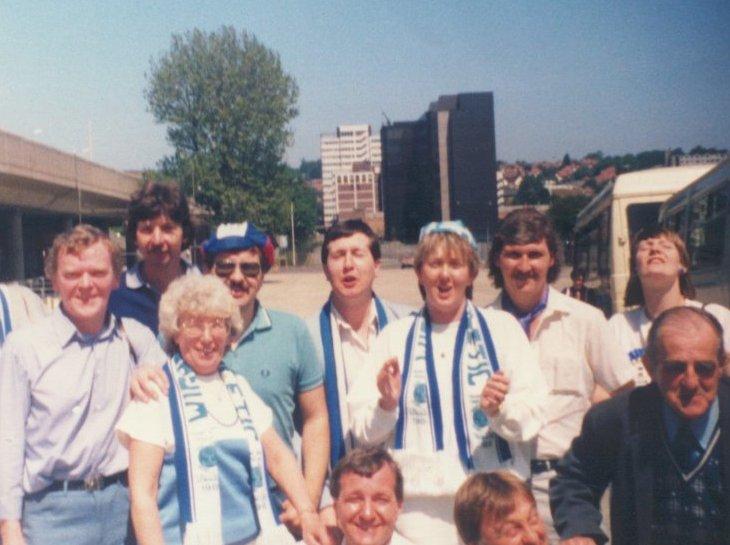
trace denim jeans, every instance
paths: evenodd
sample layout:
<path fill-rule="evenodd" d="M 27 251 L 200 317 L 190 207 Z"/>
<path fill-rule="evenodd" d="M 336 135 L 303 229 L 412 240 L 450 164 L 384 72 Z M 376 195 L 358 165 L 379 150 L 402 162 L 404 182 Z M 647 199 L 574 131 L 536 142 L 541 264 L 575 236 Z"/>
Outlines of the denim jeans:
<path fill-rule="evenodd" d="M 76 490 L 46 492 L 42 491 L 27 495 L 24 499 L 22 519 L 22 529 L 28 545 L 59 545 L 63 544 L 84 545 L 134 545 L 134 540 L 129 519 L 129 497 L 127 488 L 120 483 L 114 483 L 101 490 L 94 491 Z"/>

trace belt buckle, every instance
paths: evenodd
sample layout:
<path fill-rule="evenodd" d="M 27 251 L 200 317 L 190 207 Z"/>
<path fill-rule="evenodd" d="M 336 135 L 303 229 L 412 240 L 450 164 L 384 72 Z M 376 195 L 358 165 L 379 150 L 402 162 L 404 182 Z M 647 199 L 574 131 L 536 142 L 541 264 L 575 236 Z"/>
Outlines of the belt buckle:
<path fill-rule="evenodd" d="M 101 489 L 103 477 L 100 475 L 94 475 L 96 476 L 84 478 L 84 489 L 89 492 L 97 491 Z"/>

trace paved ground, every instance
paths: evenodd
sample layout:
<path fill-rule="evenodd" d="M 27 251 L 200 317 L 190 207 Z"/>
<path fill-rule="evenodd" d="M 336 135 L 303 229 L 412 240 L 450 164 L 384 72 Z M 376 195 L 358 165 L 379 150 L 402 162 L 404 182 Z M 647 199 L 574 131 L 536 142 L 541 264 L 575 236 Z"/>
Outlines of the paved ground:
<path fill-rule="evenodd" d="M 259 295 L 260 300 L 270 308 L 288 311 L 305 318 L 316 312 L 327 298 L 329 291 L 329 286 L 321 270 L 288 269 L 269 273 Z M 378 295 L 388 300 L 413 306 L 421 306 L 421 299 L 413 269 L 396 269 L 381 269 L 375 283 L 375 290 Z M 487 270 L 482 269 L 475 283 L 474 301 L 480 306 L 484 306 L 493 300 L 497 292 L 487 274 Z M 556 283 L 556 287 L 561 288 L 569 284 L 567 276 L 569 269 L 565 269 L 561 277 Z"/>

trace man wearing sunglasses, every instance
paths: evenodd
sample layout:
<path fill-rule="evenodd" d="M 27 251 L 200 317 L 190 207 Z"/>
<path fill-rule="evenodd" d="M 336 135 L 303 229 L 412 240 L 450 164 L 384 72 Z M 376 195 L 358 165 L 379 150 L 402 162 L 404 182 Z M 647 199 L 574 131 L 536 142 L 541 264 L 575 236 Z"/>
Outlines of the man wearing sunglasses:
<path fill-rule="evenodd" d="M 301 419 L 302 453 L 305 480 L 310 497 L 315 504 L 319 504 L 327 469 L 329 452 L 329 431 L 322 373 L 311 337 L 303 320 L 291 314 L 267 309 L 258 301 L 257 296 L 263 284 L 265 274 L 273 263 L 273 248 L 268 237 L 250 222 L 220 225 L 203 247 L 210 273 L 224 280 L 240 309 L 243 319 L 243 334 L 233 344 L 222 362 L 227 368 L 245 377 L 255 392 L 273 411 L 275 428 L 280 436 L 292 449 L 295 427 L 295 413 Z M 148 383 L 152 380 L 166 392 L 167 384 L 161 371 L 155 369 L 136 374 L 132 391 L 137 398 L 154 397 L 154 389 Z M 299 525 L 298 516 L 292 505 L 275 492 L 283 510 L 280 518 L 296 535 Z"/>
<path fill-rule="evenodd" d="M 722 377 L 722 367 L 726 359 L 722 327 L 714 316 L 699 307 L 676 307 L 659 314 L 650 329 L 644 362 L 654 382 L 593 407 L 586 415 L 581 433 L 557 468 L 557 475 L 550 484 L 550 497 L 556 529 L 566 545 L 604 544 L 607 540 L 600 527 L 599 500 L 604 490 L 611 484 L 611 542 L 615 545 L 717 545 L 730 543 L 730 380 Z"/>

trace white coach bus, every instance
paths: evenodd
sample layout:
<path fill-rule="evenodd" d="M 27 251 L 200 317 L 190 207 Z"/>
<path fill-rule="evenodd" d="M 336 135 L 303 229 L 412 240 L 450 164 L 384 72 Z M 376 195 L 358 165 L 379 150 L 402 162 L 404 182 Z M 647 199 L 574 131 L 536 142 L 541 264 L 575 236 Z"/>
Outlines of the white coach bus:
<path fill-rule="evenodd" d="M 686 242 L 690 256 L 692 281 L 697 291 L 697 299 L 706 303 L 718 303 L 730 308 L 730 160 L 725 160 L 710 171 L 668 199 L 662 206 L 659 213 L 660 222 L 665 226 L 677 231 Z"/>
<path fill-rule="evenodd" d="M 578 215 L 574 232 L 574 266 L 586 268 L 588 285 L 595 288 L 604 311 L 608 314 L 623 310 L 624 294 L 629 275 L 630 244 L 632 236 L 642 228 L 658 222 L 660 206 L 671 196 L 708 172 L 715 165 L 692 165 L 687 166 L 655 168 L 623 174 L 605 186 Z"/>

